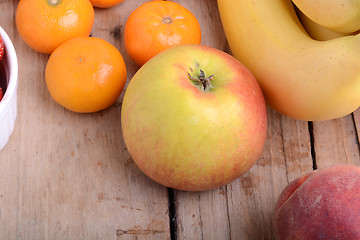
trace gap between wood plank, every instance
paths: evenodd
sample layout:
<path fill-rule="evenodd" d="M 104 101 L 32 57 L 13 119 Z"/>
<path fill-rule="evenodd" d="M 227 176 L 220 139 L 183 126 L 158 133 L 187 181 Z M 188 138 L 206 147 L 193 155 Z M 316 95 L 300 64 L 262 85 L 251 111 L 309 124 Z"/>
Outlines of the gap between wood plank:
<path fill-rule="evenodd" d="M 170 239 L 173 240 L 177 240 L 177 220 L 176 205 L 176 201 L 175 190 L 171 188 L 168 188 L 168 199 L 169 205 L 168 203 L 169 213 L 169 217 L 170 235 Z"/>
<path fill-rule="evenodd" d="M 358 131 L 355 118 L 354 113 L 351 114 L 354 126 L 355 132 L 355 141 L 358 147 L 358 150 L 360 154 L 360 152 L 359 138 Z"/>
<path fill-rule="evenodd" d="M 317 169 L 316 158 L 315 144 L 314 135 L 313 123 L 314 122 L 310 121 L 308 123 L 308 129 L 310 138 L 311 150 L 311 155 L 313 163 L 313 170 L 316 170 Z"/>

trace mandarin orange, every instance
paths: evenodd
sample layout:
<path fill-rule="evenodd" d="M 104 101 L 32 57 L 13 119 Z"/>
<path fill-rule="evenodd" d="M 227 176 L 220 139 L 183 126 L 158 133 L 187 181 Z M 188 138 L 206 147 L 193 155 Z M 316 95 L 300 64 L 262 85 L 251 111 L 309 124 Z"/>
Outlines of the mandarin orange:
<path fill-rule="evenodd" d="M 201 44 L 201 30 L 200 25 L 195 16 L 187 9 L 181 5 L 170 1 L 150 1 L 141 5 L 132 12 L 126 22 L 124 32 L 124 43 L 127 52 L 137 65 L 141 66 L 151 58 L 164 50 L 176 45 L 185 44 Z"/>
<path fill-rule="evenodd" d="M 96 112 L 107 108 L 114 104 L 123 90 L 126 82 L 126 67 L 122 55 L 113 45 L 102 39 L 93 37 L 81 37 L 72 39 L 62 44 L 51 54 L 45 69 L 45 78 L 48 90 L 53 99 L 58 103 L 68 109 L 75 112 L 84 113 Z"/>
<path fill-rule="evenodd" d="M 25 43 L 35 50 L 42 53 L 50 54 L 62 43 L 75 37 L 89 36 L 94 22 L 94 9 L 89 0 L 20 0 L 16 12 L 16 25 L 19 32 Z"/>
<path fill-rule="evenodd" d="M 90 0 L 94 7 L 103 8 L 109 8 L 114 6 L 124 1 L 125 0 Z"/>

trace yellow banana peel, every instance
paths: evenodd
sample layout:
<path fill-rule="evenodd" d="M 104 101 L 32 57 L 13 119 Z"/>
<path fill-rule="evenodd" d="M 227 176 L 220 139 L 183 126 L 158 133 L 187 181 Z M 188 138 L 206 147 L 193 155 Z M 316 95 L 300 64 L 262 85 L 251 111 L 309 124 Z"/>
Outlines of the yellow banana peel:
<path fill-rule="evenodd" d="M 300 23 L 293 6 L 291 0 L 218 0 L 218 6 L 222 22 L 232 55 L 245 64 L 254 75 L 262 89 L 267 102 L 273 109 L 289 117 L 301 120 L 312 121 L 328 120 L 344 116 L 356 110 L 360 105 L 360 34 L 338 38 L 326 41 L 316 41 L 309 36 Z"/>
<path fill-rule="evenodd" d="M 296 12 L 298 16 L 300 21 L 310 37 L 316 40 L 322 41 L 329 40 L 337 38 L 351 35 L 355 35 L 355 33 L 353 34 L 345 33 L 341 33 L 334 31 L 315 22 L 305 15 L 302 11 L 297 8 L 296 7 Z"/>
<path fill-rule="evenodd" d="M 292 0 L 295 5 L 308 17 L 313 21 L 320 25 L 339 33 L 352 33 L 360 30 L 360 0 Z"/>

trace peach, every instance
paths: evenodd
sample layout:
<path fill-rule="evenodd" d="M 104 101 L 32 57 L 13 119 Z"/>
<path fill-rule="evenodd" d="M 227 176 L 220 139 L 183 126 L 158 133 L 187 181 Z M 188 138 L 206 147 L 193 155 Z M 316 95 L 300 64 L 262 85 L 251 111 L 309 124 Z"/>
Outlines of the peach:
<path fill-rule="evenodd" d="M 282 240 L 290 239 L 293 240 L 315 240 L 319 239 L 356 240 L 360 239 L 360 167 L 351 165 L 335 165 L 324 169 L 316 170 L 297 179 L 290 183 L 281 193 L 275 206 L 274 218 L 273 221 L 274 233 L 277 239 Z"/>

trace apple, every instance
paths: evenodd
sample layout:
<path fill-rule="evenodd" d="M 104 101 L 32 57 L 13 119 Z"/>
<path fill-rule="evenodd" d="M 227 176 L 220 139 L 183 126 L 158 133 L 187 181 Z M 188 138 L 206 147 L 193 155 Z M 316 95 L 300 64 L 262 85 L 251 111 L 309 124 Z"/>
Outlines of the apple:
<path fill-rule="evenodd" d="M 265 101 L 261 90 L 255 79 L 249 70 L 237 60 L 228 54 L 215 48 L 194 44 L 196 45 L 181 45 L 165 50 L 151 59 L 137 71 L 129 83 L 124 95 L 121 112 L 121 121 L 124 141 L 130 154 L 137 165 L 148 177 L 165 186 L 176 189 L 187 191 L 205 191 L 225 185 L 249 170 L 262 152 L 267 132 L 267 115 Z"/>
<path fill-rule="evenodd" d="M 289 184 L 282 192 L 279 197 L 275 206 L 273 225 L 276 238 L 280 240 L 317 240 L 324 239 L 351 240 L 360 239 L 360 167 L 351 165 L 336 165 L 322 169 L 317 170 L 298 178 Z"/>

